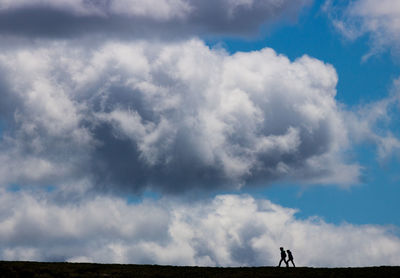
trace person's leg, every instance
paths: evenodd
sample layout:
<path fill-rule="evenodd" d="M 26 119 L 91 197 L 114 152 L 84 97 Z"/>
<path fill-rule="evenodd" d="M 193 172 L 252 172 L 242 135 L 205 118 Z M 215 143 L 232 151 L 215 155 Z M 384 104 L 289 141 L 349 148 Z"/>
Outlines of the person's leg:
<path fill-rule="evenodd" d="M 288 261 L 286 260 L 284 260 L 286 264 L 286 267 L 289 267 Z"/>
<path fill-rule="evenodd" d="M 282 258 L 279 262 L 278 267 L 280 267 L 283 259 Z"/>
<path fill-rule="evenodd" d="M 293 266 L 294 268 L 295 266 L 294 261 L 293 260 L 289 260 L 292 262 Z"/>

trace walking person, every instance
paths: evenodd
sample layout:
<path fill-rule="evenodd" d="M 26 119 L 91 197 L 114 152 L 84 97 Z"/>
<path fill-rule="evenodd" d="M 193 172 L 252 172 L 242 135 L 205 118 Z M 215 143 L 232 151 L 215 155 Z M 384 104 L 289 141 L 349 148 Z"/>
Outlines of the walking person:
<path fill-rule="evenodd" d="M 281 260 L 279 262 L 278 268 L 279 266 L 280 268 L 282 261 L 285 262 L 285 263 L 288 268 L 288 264 L 286 260 L 286 253 L 283 247 L 280 247 Z"/>
<path fill-rule="evenodd" d="M 287 262 L 287 266 L 289 266 L 289 262 L 292 262 L 294 268 L 295 266 L 295 264 L 293 260 L 293 256 L 290 250 L 287 250 L 288 258 Z"/>

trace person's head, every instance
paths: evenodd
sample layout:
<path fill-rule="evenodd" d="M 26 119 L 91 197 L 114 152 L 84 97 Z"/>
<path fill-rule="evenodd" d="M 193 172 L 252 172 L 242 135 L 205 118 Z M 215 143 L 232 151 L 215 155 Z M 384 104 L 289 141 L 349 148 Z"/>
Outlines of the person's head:
<path fill-rule="evenodd" d="M 291 251 L 289 250 L 286 251 L 289 253 L 291 253 Z"/>
<path fill-rule="evenodd" d="M 279 248 L 281 249 L 279 250 L 284 251 L 284 248 L 282 247 Z"/>

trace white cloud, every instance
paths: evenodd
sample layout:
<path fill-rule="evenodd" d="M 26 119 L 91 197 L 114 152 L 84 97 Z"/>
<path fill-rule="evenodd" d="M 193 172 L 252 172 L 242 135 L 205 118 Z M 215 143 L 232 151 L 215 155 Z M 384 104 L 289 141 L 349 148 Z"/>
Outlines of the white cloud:
<path fill-rule="evenodd" d="M 163 264 L 186 265 L 234 266 L 275 265 L 279 262 L 279 249 L 281 245 L 293 251 L 296 264 L 300 266 L 347 266 L 396 265 L 400 258 L 400 239 L 392 233 L 389 227 L 365 225 L 360 226 L 348 224 L 335 225 L 327 223 L 319 219 L 296 219 L 296 210 L 282 207 L 267 200 L 256 200 L 249 196 L 221 195 L 213 199 L 186 203 L 172 202 L 164 199 L 157 201 L 148 200 L 138 204 L 129 204 L 119 198 L 99 197 L 77 203 L 57 204 L 44 197 L 35 197 L 21 193 L 13 193 L 2 191 L 0 198 L 1 213 L 0 218 L 0 260 L 49 260 Z"/>
<path fill-rule="evenodd" d="M 91 0 L 60 0 L 56 1 L 48 0 L 18 0 L 14 1 L 0 0 L 0 33 L 26 36 L 31 37 L 66 37 L 70 38 L 84 34 L 105 34 L 120 37 L 162 37 L 166 38 L 190 36 L 194 34 L 214 33 L 234 35 L 252 35 L 257 34 L 259 27 L 263 24 L 288 18 L 292 19 L 296 17 L 300 10 L 311 2 L 310 0 L 242 0 L 238 1 L 226 0 L 122 0 L 95 1 Z"/>
<path fill-rule="evenodd" d="M 52 8 L 58 10 L 63 10 L 67 12 L 70 12 L 78 16 L 86 16 L 90 15 L 106 17 L 112 14 L 134 16 L 140 16 L 153 18 L 162 20 L 166 20 L 184 15 L 190 12 L 190 4 L 183 0 L 114 0 L 110 1 L 76 0 L 59 0 L 55 1 L 45 0 L 17 0 L 13 1 L 5 0 L 0 0 L 0 10 L 9 11 L 27 8 Z"/>
<path fill-rule="evenodd" d="M 62 184 L 67 176 L 78 179 L 93 179 L 93 183 L 112 190 L 141 190 L 148 185 L 166 191 L 184 191 L 188 189 L 240 186 L 246 183 L 267 183 L 277 179 L 295 179 L 299 181 L 350 184 L 358 181 L 359 166 L 346 163 L 342 152 L 348 148 L 348 131 L 341 111 L 335 100 L 337 76 L 332 66 L 307 56 L 292 61 L 268 48 L 258 51 L 229 55 L 223 51 L 210 49 L 197 39 L 184 42 L 167 44 L 143 42 L 127 43 L 107 43 L 96 48 L 76 47 L 69 43 L 47 43 L 28 50 L 20 49 L 3 51 L 0 60 L 4 81 L 4 93 L 7 104 L 2 112 L 9 128 L 3 132 L 7 143 L 1 153 L 2 160 L 18 165 L 21 160 L 42 161 L 39 165 L 46 165 L 43 171 L 34 171 L 38 176 L 35 181 L 40 182 L 41 174 L 54 185 Z M 3 183 L 30 183 L 29 179 L 11 175 L 10 164 L 1 164 Z M 340 169 L 340 176 L 335 169 Z"/>
<path fill-rule="evenodd" d="M 327 1 L 324 7 L 330 16 L 335 27 L 346 37 L 350 39 L 355 39 L 365 34 L 369 35 L 371 39 L 371 50 L 363 58 L 364 60 L 375 54 L 391 49 L 394 54 L 400 54 L 400 2 L 396 0 L 384 0 L 380 1 L 368 0 L 358 0 L 350 2 L 348 6 L 339 8 L 332 4 L 336 1 Z"/>

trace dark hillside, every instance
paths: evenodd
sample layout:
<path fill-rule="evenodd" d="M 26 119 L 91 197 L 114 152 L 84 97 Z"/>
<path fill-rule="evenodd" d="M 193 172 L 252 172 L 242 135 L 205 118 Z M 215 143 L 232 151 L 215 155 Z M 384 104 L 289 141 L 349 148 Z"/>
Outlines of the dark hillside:
<path fill-rule="evenodd" d="M 295 268 L 258 267 L 232 268 L 192 267 L 138 265 L 97 264 L 57 263 L 16 262 L 0 262 L 0 278 L 8 278 L 21 277 L 44 278 L 55 277 L 59 278 L 68 277 L 172 277 L 189 277 L 193 278 L 200 277 L 216 277 L 220 278 L 251 277 L 319 277 L 329 278 L 340 277 L 355 277 L 359 278 L 382 277 L 391 277 L 396 278 L 400 277 L 400 267 L 378 267 L 356 268 L 307 268 L 303 267 Z"/>

